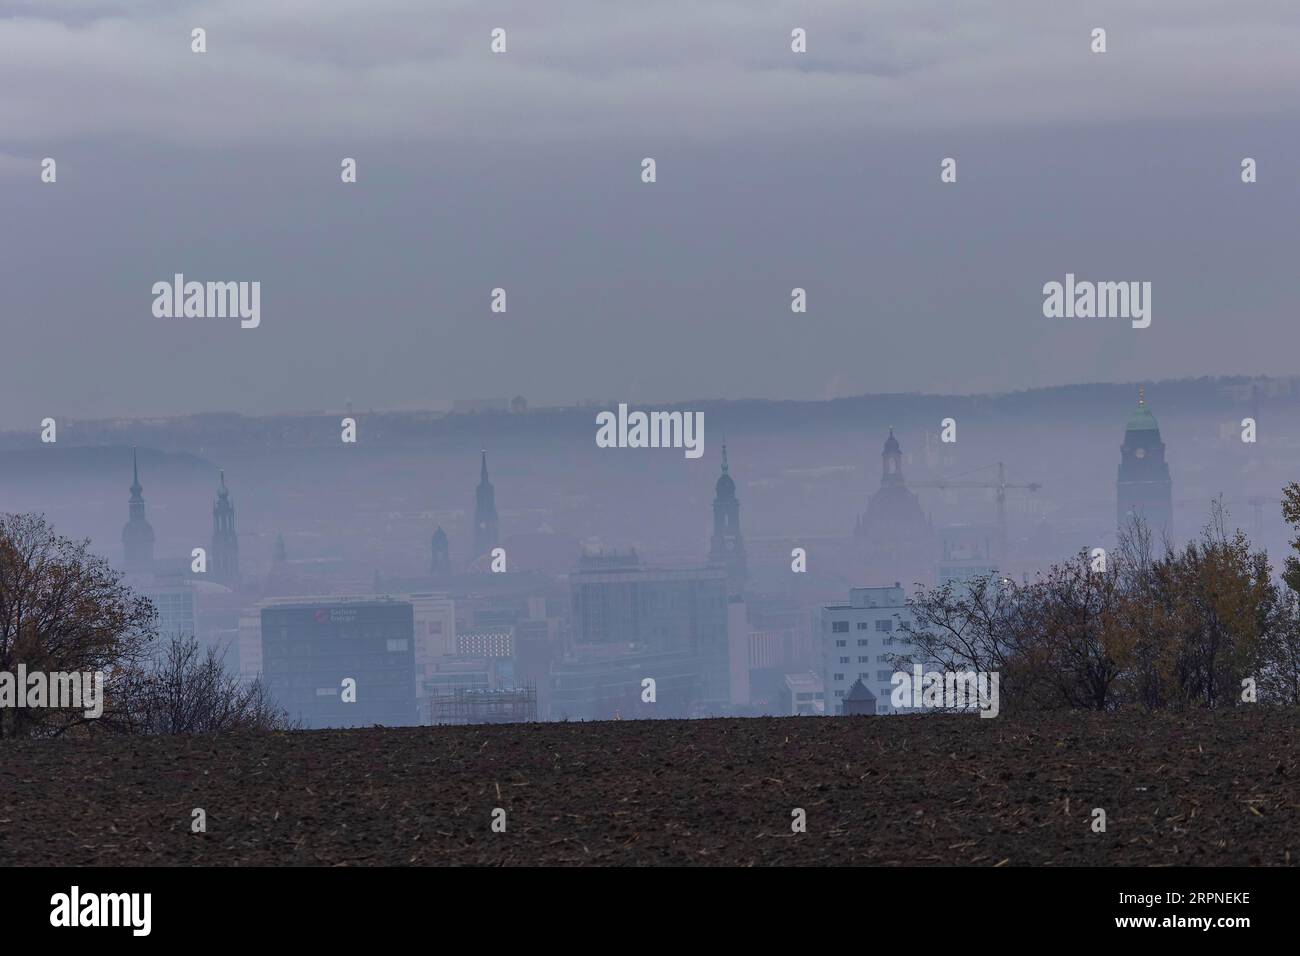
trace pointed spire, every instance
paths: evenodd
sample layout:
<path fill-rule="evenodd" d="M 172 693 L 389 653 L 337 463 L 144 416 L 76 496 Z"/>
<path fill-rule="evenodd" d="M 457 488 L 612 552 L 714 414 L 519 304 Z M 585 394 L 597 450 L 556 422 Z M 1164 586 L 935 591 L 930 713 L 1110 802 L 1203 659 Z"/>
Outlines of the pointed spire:
<path fill-rule="evenodd" d="M 148 523 L 145 513 L 145 503 L 139 478 L 137 449 L 133 444 L 133 483 L 130 489 L 130 496 L 128 509 L 129 519 L 122 533 L 127 569 L 147 569 L 151 566 L 153 559 L 154 532 Z"/>
<path fill-rule="evenodd" d="M 498 518 L 495 502 L 495 491 L 489 479 L 486 458 L 486 449 L 481 452 L 481 466 L 480 481 L 476 491 L 475 518 L 474 523 L 476 556 L 482 556 L 498 545 Z"/>
<path fill-rule="evenodd" d="M 1144 405 L 1144 385 L 1139 385 L 1139 406 Z"/>
<path fill-rule="evenodd" d="M 722 471 L 725 475 L 729 469 L 728 462 L 727 447 L 724 439 L 722 447 Z"/>
<path fill-rule="evenodd" d="M 133 482 L 130 489 L 132 500 L 135 501 L 142 500 L 142 487 L 139 480 L 138 467 L 138 455 L 136 446 L 133 444 Z"/>

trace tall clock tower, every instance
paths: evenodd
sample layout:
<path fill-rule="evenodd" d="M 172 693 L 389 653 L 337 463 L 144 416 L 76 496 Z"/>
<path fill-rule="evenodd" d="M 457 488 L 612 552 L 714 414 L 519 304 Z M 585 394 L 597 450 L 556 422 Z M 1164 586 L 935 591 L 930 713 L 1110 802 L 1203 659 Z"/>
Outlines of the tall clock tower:
<path fill-rule="evenodd" d="M 1165 448 L 1156 419 L 1145 402 L 1144 390 L 1140 389 L 1138 404 L 1127 423 L 1121 453 L 1117 485 L 1117 526 L 1122 531 L 1127 528 L 1133 516 L 1142 517 L 1151 532 L 1154 542 L 1158 544 L 1163 536 L 1172 537 L 1172 486 L 1169 467 L 1165 459 Z"/>

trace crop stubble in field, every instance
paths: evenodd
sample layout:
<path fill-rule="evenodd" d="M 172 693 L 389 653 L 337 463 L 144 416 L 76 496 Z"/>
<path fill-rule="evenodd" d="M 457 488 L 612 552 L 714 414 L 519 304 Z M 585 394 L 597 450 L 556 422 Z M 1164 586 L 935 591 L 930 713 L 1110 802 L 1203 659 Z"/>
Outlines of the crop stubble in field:
<path fill-rule="evenodd" d="M 143 865 L 667 864 L 1284 865 L 1300 859 L 1297 712 L 1252 707 L 1223 712 L 973 718 L 952 717 L 715 719 L 321 731 L 239 737 L 0 741 L 0 864 Z M 191 833 L 191 810 L 206 810 L 207 833 Z M 506 810 L 506 833 L 493 833 L 490 824 L 494 807 Z M 806 810 L 807 833 L 791 832 L 792 809 Z M 1106 833 L 1092 832 L 1092 810 L 1106 811 Z"/>

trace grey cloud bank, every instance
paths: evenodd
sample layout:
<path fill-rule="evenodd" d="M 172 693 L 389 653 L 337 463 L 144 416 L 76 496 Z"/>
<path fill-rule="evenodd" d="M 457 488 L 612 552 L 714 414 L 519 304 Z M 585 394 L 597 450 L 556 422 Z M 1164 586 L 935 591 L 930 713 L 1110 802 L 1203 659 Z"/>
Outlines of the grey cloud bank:
<path fill-rule="evenodd" d="M 979 392 L 1084 381 L 1295 371 L 1291 257 L 1300 223 L 1296 178 L 1300 13 L 1292 3 L 1169 2 L 1139 4 L 945 3 L 825 4 L 456 4 L 378 3 L 8 4 L 0 21 L 0 84 L 22 95 L 0 97 L 0 198 L 5 204 L 6 352 L 22 357 L 0 383 L 0 427 L 34 427 L 44 417 L 150 416 L 222 409 L 255 414 L 306 408 L 414 407 L 453 398 L 524 394 L 533 402 L 616 399 L 644 407 L 699 398 L 815 398 L 883 391 Z M 1053 323 L 1042 316 L 1042 284 L 1068 274 L 1150 280 L 1160 317 L 1140 333 L 1121 323 Z M 175 275 L 262 281 L 260 327 L 153 318 L 151 283 Z M 1088 53 L 1089 30 L 1107 27 L 1110 53 Z M 788 53 L 792 27 L 808 29 L 809 54 Z M 1239 182 L 1242 156 L 1259 160 L 1259 183 Z M 357 157 L 358 183 L 339 183 L 341 157 Z M 489 31 L 509 30 L 509 53 L 489 53 Z M 958 158 L 958 182 L 939 184 L 939 161 Z M 58 158 L 58 184 L 38 180 L 43 156 Z M 208 30 L 208 53 L 189 53 L 191 27 Z M 790 289 L 807 288 L 808 313 L 790 314 Z M 490 313 L 490 290 L 508 289 L 509 313 Z M 657 158 L 658 183 L 639 182 L 642 157 Z"/>
<path fill-rule="evenodd" d="M 311 3 L 18 4 L 0 25 L 0 83 L 24 94 L 0 100 L 0 122 L 14 140 L 31 143 L 90 136 L 211 145 L 357 136 L 397 141 L 437 142 L 449 137 L 490 142 L 651 133 L 725 138 L 741 133 L 816 131 L 848 124 L 909 129 L 1183 116 L 1235 115 L 1293 108 L 1300 88 L 1300 19 L 1292 3 L 1106 1 L 1085 7 L 1026 0 L 989 4 L 900 0 L 870 5 L 777 3 L 508 3 L 344 2 Z M 1087 51 L 1089 30 L 1104 26 L 1114 39 L 1105 63 Z M 197 25 L 209 32 L 209 52 L 199 60 L 189 51 L 189 31 Z M 809 31 L 808 55 L 796 58 L 789 53 L 790 30 L 797 25 Z M 498 25 L 512 37 L 506 56 L 489 52 L 488 32 Z"/>

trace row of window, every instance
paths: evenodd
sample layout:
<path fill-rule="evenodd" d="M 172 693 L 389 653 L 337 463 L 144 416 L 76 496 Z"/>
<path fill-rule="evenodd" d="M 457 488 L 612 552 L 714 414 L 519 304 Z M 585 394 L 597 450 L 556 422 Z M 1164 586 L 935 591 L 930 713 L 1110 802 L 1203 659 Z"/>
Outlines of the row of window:
<path fill-rule="evenodd" d="M 874 622 L 876 632 L 893 632 L 893 619 L 877 619 Z M 850 629 L 850 621 L 836 621 L 832 623 L 832 633 L 847 633 Z M 869 630 L 868 622 L 857 622 L 857 630 Z"/>
<path fill-rule="evenodd" d="M 881 643 L 886 646 L 891 646 L 897 643 L 905 643 L 904 639 L 890 636 L 885 638 Z M 857 647 L 870 647 L 870 641 L 866 639 L 861 639 L 857 641 Z M 836 648 L 843 648 L 847 647 L 847 640 L 840 639 L 835 642 Z"/>
<path fill-rule="evenodd" d="M 877 663 L 890 663 L 890 655 L 881 654 L 876 656 Z M 858 663 L 869 663 L 870 659 L 869 655 L 864 655 L 858 657 Z M 850 663 L 850 657 L 844 656 L 839 657 L 839 663 L 844 664 Z"/>
<path fill-rule="evenodd" d="M 860 639 L 856 642 L 858 647 L 867 647 L 871 645 L 869 639 Z M 840 639 L 836 641 L 836 647 L 846 647 L 848 642 L 844 639 Z M 887 637 L 882 643 L 886 645 L 891 645 L 895 643 L 894 637 Z"/>
<path fill-rule="evenodd" d="M 318 669 L 306 673 L 294 669 L 269 666 L 263 672 L 267 682 L 274 690 L 314 687 L 324 683 L 332 683 L 345 677 L 351 677 L 361 684 L 376 686 L 402 686 L 413 681 L 415 672 L 408 668 L 363 668 L 335 671 L 322 671 Z"/>
<path fill-rule="evenodd" d="M 895 672 L 891 670 L 878 670 L 876 680 L 879 682 L 890 682 Z M 837 682 L 841 682 L 845 680 L 845 673 L 833 673 L 833 680 Z M 865 681 L 869 679 L 869 672 L 859 672 L 856 677 Z M 837 696 L 842 696 L 844 691 L 836 691 Z"/>
<path fill-rule="evenodd" d="M 831 620 L 831 633 L 849 633 L 849 620 Z M 875 622 L 876 630 L 880 633 L 888 633 L 893 631 L 893 620 L 886 618 L 881 618 Z M 867 631 L 872 629 L 867 627 L 867 620 L 858 620 L 858 631 Z"/>

